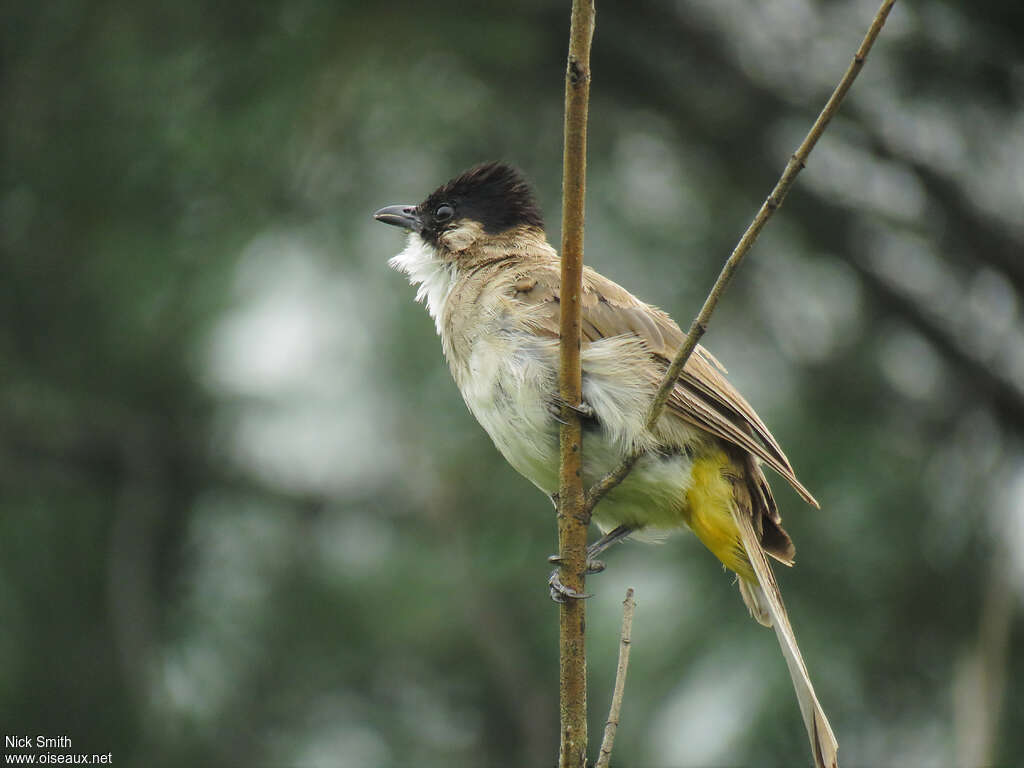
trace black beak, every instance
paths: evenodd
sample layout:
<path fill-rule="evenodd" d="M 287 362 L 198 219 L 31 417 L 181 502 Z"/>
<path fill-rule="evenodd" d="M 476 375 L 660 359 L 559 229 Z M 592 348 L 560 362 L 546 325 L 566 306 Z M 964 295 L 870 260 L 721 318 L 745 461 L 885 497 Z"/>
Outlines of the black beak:
<path fill-rule="evenodd" d="M 388 224 L 399 226 L 417 232 L 421 231 L 422 225 L 421 220 L 416 213 L 416 206 L 394 205 L 380 209 L 374 213 L 374 218 L 378 221 Z"/>

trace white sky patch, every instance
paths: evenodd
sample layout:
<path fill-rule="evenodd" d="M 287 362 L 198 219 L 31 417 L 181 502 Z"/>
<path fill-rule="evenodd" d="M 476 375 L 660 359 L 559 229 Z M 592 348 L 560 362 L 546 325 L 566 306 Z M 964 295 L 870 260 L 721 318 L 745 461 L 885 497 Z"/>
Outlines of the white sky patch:
<path fill-rule="evenodd" d="M 809 93 L 817 92 L 826 95 L 840 79 L 878 8 L 878 3 L 871 0 L 855 0 L 843 3 L 823 4 L 807 0 L 781 0 L 769 3 L 751 3 L 747 0 L 686 0 L 678 3 L 679 14 L 699 18 L 704 25 L 718 33 L 720 40 L 738 60 L 746 73 L 755 81 L 781 91 L 803 104 Z M 870 64 L 858 78 L 858 88 L 873 88 L 891 81 L 890 53 L 883 46 L 876 46 L 869 58 Z M 909 14 L 899 5 L 897 13 L 891 13 L 883 35 L 891 43 L 907 33 Z M 785 55 L 785 52 L 799 52 L 799 55 Z"/>
<path fill-rule="evenodd" d="M 969 274 L 950 265 L 920 238 L 912 234 L 878 230 L 866 232 L 861 250 L 866 256 L 867 264 L 898 291 L 917 303 L 921 311 L 946 330 L 968 354 L 1011 383 L 1024 388 L 1024 329 L 1021 325 L 1019 301 L 1007 278 L 999 271 L 984 266 Z"/>
<path fill-rule="evenodd" d="M 889 230 L 871 229 L 861 250 L 866 256 L 871 267 L 901 291 L 906 293 L 929 308 L 947 308 L 957 305 L 963 293 L 962 281 L 958 277 L 923 239 L 912 234 Z"/>
<path fill-rule="evenodd" d="M 304 718 L 291 728 L 283 727 L 266 735 L 266 761 L 261 765 L 294 768 L 375 768 L 395 763 L 391 749 L 382 735 L 367 716 L 365 703 L 350 693 L 341 691 L 309 701 Z"/>
<path fill-rule="evenodd" d="M 396 531 L 390 523 L 368 511 L 363 513 L 352 513 L 344 515 L 325 515 L 317 522 L 316 535 L 313 547 L 324 573 L 328 579 L 339 584 L 351 584 L 352 580 L 375 573 L 388 566 L 396 548 Z"/>
<path fill-rule="evenodd" d="M 1018 461 L 1015 474 L 1005 488 L 996 506 L 998 514 L 994 515 L 994 522 L 999 537 L 1002 541 L 1004 550 L 1010 558 L 1009 569 L 1011 582 L 1020 601 L 1024 604 L 1024 460 Z"/>
<path fill-rule="evenodd" d="M 279 515 L 276 509 L 251 505 L 241 508 L 215 494 L 208 494 L 200 498 L 185 550 L 194 564 L 189 579 L 181 585 L 187 592 L 186 609 L 195 619 L 190 625 L 196 629 L 180 642 L 168 647 L 158 661 L 156 680 L 156 705 L 173 715 L 166 722 L 178 722 L 178 718 L 186 718 L 191 723 L 218 721 L 222 710 L 230 701 L 232 692 L 256 662 L 251 638 L 263 617 L 263 606 L 276 574 L 287 563 L 290 553 L 286 532 L 289 521 Z"/>
<path fill-rule="evenodd" d="M 972 161 L 967 138 L 969 128 L 965 123 L 964 116 L 946 106 L 925 99 L 915 100 L 913 96 L 905 93 L 896 93 L 891 88 L 857 89 L 858 112 L 866 118 L 873 133 L 882 136 L 888 146 L 899 156 L 913 159 L 951 177 L 967 176 Z"/>
<path fill-rule="evenodd" d="M 749 332 L 741 327 L 731 327 L 724 323 L 713 332 L 713 352 L 729 371 L 728 379 L 744 395 L 781 441 L 786 444 L 785 436 L 777 431 L 780 427 L 779 417 L 791 407 L 797 395 L 797 367 L 792 365 L 792 357 L 779 353 L 779 348 L 786 349 L 782 342 L 771 343 L 766 334 Z"/>
<path fill-rule="evenodd" d="M 235 461 L 279 484 L 301 490 L 335 491 L 355 483 L 369 483 L 385 474 L 392 453 L 382 395 L 375 382 L 369 329 L 374 327 L 374 306 L 356 284 L 299 235 L 267 234 L 254 240 L 241 257 L 237 279 L 238 304 L 211 333 L 206 359 L 208 385 L 229 403 L 221 423 L 228 452 Z"/>
<path fill-rule="evenodd" d="M 925 401 L 932 400 L 938 393 L 944 377 L 945 366 L 930 344 L 917 333 L 906 329 L 898 329 L 879 340 L 878 353 L 882 372 L 889 384 L 901 394 L 911 399 Z"/>
<path fill-rule="evenodd" d="M 798 246 L 788 247 L 783 236 L 783 242 L 763 254 L 761 259 L 753 262 L 756 266 L 758 302 L 779 346 L 788 358 L 806 362 L 822 362 L 852 340 L 858 337 L 863 317 L 863 301 L 860 283 L 853 270 L 837 259 L 825 256 L 812 259 L 800 257 Z"/>
<path fill-rule="evenodd" d="M 381 734 L 369 724 L 342 721 L 323 724 L 319 729 L 306 732 L 300 740 L 285 740 L 274 750 L 278 756 L 274 763 L 299 768 L 375 768 L 393 764 L 392 751 Z"/>
<path fill-rule="evenodd" d="M 824 198 L 860 211 L 873 211 L 882 216 L 914 221 L 921 217 L 924 211 L 926 195 L 923 187 L 916 174 L 899 163 L 879 159 L 870 149 L 863 147 L 844 137 L 840 131 L 834 130 L 824 137 L 808 160 L 807 167 L 800 179 Z M 794 150 L 807 130 L 805 120 L 784 123 L 784 129 L 777 132 L 773 145 L 781 158 Z"/>
<path fill-rule="evenodd" d="M 662 137 L 648 132 L 633 132 L 619 137 L 615 149 L 616 172 L 620 181 L 618 201 L 631 219 L 648 224 L 659 224 L 663 221 L 679 219 L 681 210 L 689 217 L 702 218 L 699 213 L 704 207 L 702 199 L 694 193 L 681 169 L 678 152 Z"/>
<path fill-rule="evenodd" d="M 1007 358 L 1006 362 L 1007 376 L 1020 389 L 1024 390 L 1024 328 L 1018 327 L 1009 334 L 1005 343 Z"/>
<path fill-rule="evenodd" d="M 190 727 L 194 723 L 216 721 L 235 681 L 234 670 L 226 669 L 224 655 L 208 643 L 190 641 L 181 643 L 168 651 L 159 659 L 156 678 L 154 706 L 172 716 L 162 718 L 164 723 L 179 725 L 182 718 L 188 718 Z"/>
<path fill-rule="evenodd" d="M 973 276 L 967 290 L 965 311 L 966 317 L 962 322 L 964 335 L 968 334 L 975 353 L 982 359 L 1004 358 L 1008 350 L 1013 350 L 1006 343 L 1018 320 L 1018 303 L 1015 290 L 1003 274 L 984 266 Z"/>
<path fill-rule="evenodd" d="M 991 413 L 979 406 L 964 411 L 957 420 L 955 429 L 936 444 L 925 466 L 922 485 L 928 497 L 929 524 L 922 527 L 919 551 L 925 560 L 939 567 L 960 553 L 976 530 L 980 519 L 992 515 L 999 497 L 991 489 L 1003 486 L 1002 458 L 1005 453 L 1005 443 L 1000 426 Z"/>
<path fill-rule="evenodd" d="M 298 236 L 264 234 L 247 247 L 238 267 L 236 285 L 239 301 L 236 309 L 227 315 L 213 333 L 208 368 L 216 385 L 242 395 L 272 395 L 287 387 L 307 387 L 316 374 L 329 373 L 325 368 L 335 354 L 364 354 L 369 342 L 364 325 L 358 318 L 358 293 L 344 275 L 330 272 L 325 257 Z"/>
<path fill-rule="evenodd" d="M 668 698 L 651 725 L 651 740 L 655 761 L 659 764 L 683 767 L 690 766 L 731 765 L 737 740 L 747 731 L 761 704 L 762 691 L 767 690 L 764 681 L 764 671 L 756 663 L 760 659 L 738 652 L 736 647 L 728 647 L 710 656 L 693 669 Z"/>
<path fill-rule="evenodd" d="M 902 765 L 918 768 L 947 768 L 952 765 L 951 758 L 953 747 L 952 730 L 943 716 L 933 712 L 928 717 L 916 718 L 912 715 L 894 718 L 873 720 L 848 735 L 845 746 L 840 749 L 856 757 L 856 764 L 865 766 Z"/>
<path fill-rule="evenodd" d="M 1024 109 L 1011 114 L 1003 114 L 980 106 L 968 111 L 965 117 L 969 122 L 975 141 L 971 172 L 964 175 L 963 182 L 967 193 L 966 197 L 984 215 L 998 217 L 1003 225 L 1012 228 L 1020 235 L 1024 230 L 1021 213 L 1024 196 Z"/>

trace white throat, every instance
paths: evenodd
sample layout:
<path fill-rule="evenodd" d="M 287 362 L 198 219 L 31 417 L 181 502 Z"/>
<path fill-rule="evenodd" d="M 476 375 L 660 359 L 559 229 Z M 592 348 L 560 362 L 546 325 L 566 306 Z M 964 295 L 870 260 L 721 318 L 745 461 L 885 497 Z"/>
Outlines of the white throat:
<path fill-rule="evenodd" d="M 417 286 L 416 301 L 425 301 L 429 313 L 434 320 L 439 336 L 442 332 L 442 312 L 456 278 L 455 264 L 446 263 L 439 259 L 435 248 L 426 242 L 417 233 L 410 233 L 405 249 L 387 262 L 389 266 L 407 275 L 410 283 Z"/>

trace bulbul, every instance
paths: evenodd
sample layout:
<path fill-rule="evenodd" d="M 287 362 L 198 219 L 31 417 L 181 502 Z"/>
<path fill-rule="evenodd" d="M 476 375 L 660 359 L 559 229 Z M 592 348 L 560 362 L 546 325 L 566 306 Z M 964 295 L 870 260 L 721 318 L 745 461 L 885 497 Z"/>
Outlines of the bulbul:
<path fill-rule="evenodd" d="M 605 535 L 587 550 L 590 557 L 634 532 L 656 532 L 688 527 L 720 561 L 737 575 L 740 593 L 753 618 L 774 628 L 791 674 L 817 768 L 836 767 L 837 742 L 815 694 L 766 555 L 790 566 L 795 551 L 760 465 L 767 465 L 783 476 L 809 504 L 817 506 L 766 425 L 725 377 L 725 370 L 708 351 L 698 344 L 653 431 L 645 428 L 646 410 L 684 334 L 666 313 L 638 299 L 617 284 L 585 266 L 583 274 L 582 319 L 583 466 L 585 488 L 600 479 L 635 448 L 644 451 L 631 473 L 595 507 L 592 519 Z M 435 323 L 449 367 L 466 404 L 509 464 L 551 497 L 558 489 L 560 400 L 558 395 L 560 262 L 546 238 L 542 218 L 528 183 L 516 169 L 500 162 L 476 166 L 434 190 L 421 204 L 388 206 L 374 213 L 376 220 L 410 230 L 406 247 L 388 264 L 407 275 Z"/>

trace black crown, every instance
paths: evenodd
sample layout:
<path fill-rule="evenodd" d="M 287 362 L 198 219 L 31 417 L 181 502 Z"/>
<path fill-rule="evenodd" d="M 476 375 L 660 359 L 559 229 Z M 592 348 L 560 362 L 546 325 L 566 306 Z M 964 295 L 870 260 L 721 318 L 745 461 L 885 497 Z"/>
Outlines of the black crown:
<path fill-rule="evenodd" d="M 419 207 L 425 218 L 433 218 L 433 214 L 442 206 L 447 205 L 454 207 L 456 219 L 477 220 L 488 234 L 498 234 L 514 227 L 527 225 L 543 229 L 543 219 L 535 201 L 529 184 L 523 175 L 511 165 L 500 162 L 490 162 L 473 167 L 435 190 Z"/>

